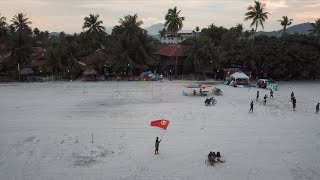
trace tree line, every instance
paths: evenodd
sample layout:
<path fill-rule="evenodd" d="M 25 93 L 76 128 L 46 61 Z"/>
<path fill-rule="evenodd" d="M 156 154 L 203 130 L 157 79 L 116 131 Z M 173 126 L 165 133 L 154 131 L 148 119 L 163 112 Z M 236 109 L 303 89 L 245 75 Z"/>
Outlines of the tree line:
<path fill-rule="evenodd" d="M 18 13 L 9 21 L 4 17 L 0 16 L 0 42 L 10 47 L 10 52 L 0 52 L 0 72 L 13 76 L 17 75 L 17 65 L 24 67 L 30 66 L 32 53 L 32 47 L 40 46 L 46 49 L 45 55 L 48 62 L 45 66 L 44 72 L 60 76 L 67 73 L 77 74 L 81 68 L 77 60 L 94 52 L 98 49 L 102 50 L 108 55 L 108 59 L 97 57 L 90 62 L 89 66 L 101 73 L 105 70 L 106 63 L 115 68 L 122 69 L 129 67 L 134 68 L 140 65 L 154 65 L 153 56 L 159 41 L 151 37 L 141 26 L 143 22 L 139 20 L 137 14 L 129 15 L 119 19 L 118 24 L 113 29 L 111 34 L 107 34 L 103 23 L 98 14 L 91 14 L 83 19 L 82 33 L 72 35 L 60 32 L 58 36 L 50 36 L 49 32 L 30 27 L 31 23 L 26 14 Z M 284 15 L 279 21 L 283 29 L 281 38 L 262 36 L 256 36 L 257 29 L 261 26 L 263 28 L 270 14 L 265 11 L 265 6 L 256 0 L 253 5 L 248 7 L 244 17 L 244 21 L 251 21 L 252 30 L 244 30 L 243 25 L 238 23 L 235 27 L 227 28 L 213 24 L 204 29 L 194 28 L 199 34 L 194 38 L 189 38 L 181 43 L 187 46 L 185 64 L 194 66 L 195 70 L 203 67 L 212 64 L 218 69 L 230 67 L 239 67 L 246 71 L 250 71 L 258 77 L 266 76 L 273 78 L 281 79 L 304 78 L 312 78 L 319 75 L 320 61 L 320 19 L 317 19 L 308 35 L 301 35 L 297 34 L 291 35 L 286 33 L 287 27 L 291 25 L 293 20 Z M 182 29 L 185 18 L 180 15 L 181 11 L 176 7 L 168 9 L 165 19 L 165 29 L 161 30 L 158 34 L 170 33 L 176 37 L 178 31 Z"/>
<path fill-rule="evenodd" d="M 320 18 L 310 25 L 314 28 L 310 29 L 310 34 L 305 35 L 299 34 L 290 34 L 286 33 L 287 27 L 291 25 L 293 20 L 284 15 L 279 21 L 283 28 L 281 38 L 262 36 L 256 36 L 257 30 L 261 25 L 262 29 L 270 14 L 264 10 L 266 6 L 256 0 L 253 5 L 249 6 L 245 15 L 244 21 L 251 21 L 252 30 L 244 30 L 242 24 L 238 24 L 234 27 L 228 29 L 224 27 L 211 24 L 207 28 L 203 28 L 197 37 L 192 39 L 188 39 L 181 44 L 188 45 L 186 64 L 195 64 L 195 69 L 199 68 L 203 70 L 206 66 L 214 64 L 217 69 L 232 67 L 238 67 L 255 77 L 262 78 L 287 79 L 298 79 L 302 78 L 309 79 L 319 77 L 320 61 Z"/>

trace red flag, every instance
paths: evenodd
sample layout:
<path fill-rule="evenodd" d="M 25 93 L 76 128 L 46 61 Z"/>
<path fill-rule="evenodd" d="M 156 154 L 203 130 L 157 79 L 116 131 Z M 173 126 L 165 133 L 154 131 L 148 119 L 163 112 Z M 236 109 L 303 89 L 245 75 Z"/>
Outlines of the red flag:
<path fill-rule="evenodd" d="M 167 126 L 169 125 L 169 121 L 164 119 L 160 119 L 162 120 L 156 120 L 151 122 L 150 126 L 155 126 L 166 130 Z"/>

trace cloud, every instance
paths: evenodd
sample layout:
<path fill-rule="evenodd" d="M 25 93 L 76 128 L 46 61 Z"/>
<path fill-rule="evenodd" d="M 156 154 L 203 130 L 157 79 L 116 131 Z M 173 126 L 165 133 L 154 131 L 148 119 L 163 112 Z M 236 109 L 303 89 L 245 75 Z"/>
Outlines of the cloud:
<path fill-rule="evenodd" d="M 264 2 L 266 3 L 268 9 L 275 10 L 281 8 L 287 8 L 288 6 L 287 1 L 284 0 L 280 1 L 270 1 L 272 0 Z"/>
<path fill-rule="evenodd" d="M 12 5 L 19 6 L 19 4 L 22 4 L 23 7 L 40 6 L 48 6 L 46 5 L 52 4 L 52 2 L 43 0 L 24 0 L 22 3 L 21 0 L 9 0 L 11 1 L 2 0 L 1 2 L 0 0 L 0 5 Z"/>
<path fill-rule="evenodd" d="M 320 6 L 320 4 L 314 4 L 310 5 L 305 5 L 305 7 L 316 7 Z"/>
<path fill-rule="evenodd" d="M 229 28 L 243 22 L 245 10 L 249 5 L 253 5 L 253 0 L 161 0 L 152 1 L 148 0 L 54 0 L 0 0 L 0 11 L 2 16 L 6 16 L 8 20 L 15 14 L 21 12 L 26 14 L 33 23 L 33 27 L 38 27 L 44 30 L 55 31 L 76 32 L 82 31 L 83 18 L 91 14 L 99 14 L 104 26 L 110 27 L 118 24 L 118 20 L 126 15 L 138 14 L 138 18 L 144 22 L 142 28 L 160 22 L 164 23 L 164 17 L 169 8 L 177 7 L 181 11 L 180 15 L 186 18 L 183 29 L 193 29 L 197 26 L 202 28 L 206 27 L 212 23 Z M 318 10 L 320 5 L 320 0 L 259 0 L 266 3 L 266 11 L 272 12 L 265 24 L 265 30 L 271 30 L 278 29 L 280 25 L 276 21 L 283 16 L 294 18 L 294 22 L 310 21 L 316 17 L 320 18 L 320 11 Z M 249 22 L 245 22 L 245 27 L 249 27 Z"/>

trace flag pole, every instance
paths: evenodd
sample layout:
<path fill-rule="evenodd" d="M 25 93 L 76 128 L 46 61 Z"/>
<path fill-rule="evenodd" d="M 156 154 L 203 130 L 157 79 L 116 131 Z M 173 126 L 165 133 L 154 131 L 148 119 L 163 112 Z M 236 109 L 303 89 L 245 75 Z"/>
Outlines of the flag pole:
<path fill-rule="evenodd" d="M 161 141 L 164 134 L 165 134 L 166 130 L 165 130 L 162 135 L 160 139 L 160 141 Z"/>

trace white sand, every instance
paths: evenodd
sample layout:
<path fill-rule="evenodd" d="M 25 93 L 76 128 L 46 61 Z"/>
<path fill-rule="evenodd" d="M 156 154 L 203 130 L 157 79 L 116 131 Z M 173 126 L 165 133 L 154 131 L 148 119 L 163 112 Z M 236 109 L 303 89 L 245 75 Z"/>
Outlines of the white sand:
<path fill-rule="evenodd" d="M 113 82 L 27 83 L 0 84 L 0 180 L 19 179 L 69 179 L 143 179 L 147 180 L 154 179 L 179 179 L 184 180 L 205 179 L 238 180 L 251 179 L 262 180 L 279 179 L 283 180 L 296 179 L 320 180 L 320 114 L 315 114 L 315 104 L 320 101 L 320 83 L 309 82 L 303 83 L 281 83 L 273 101 L 269 99 L 266 106 L 262 105 L 262 96 L 269 91 L 260 89 L 260 102 L 255 102 L 256 88 L 236 88 L 220 85 L 224 95 L 216 97 L 218 103 L 214 106 L 204 106 L 205 97 L 181 96 L 184 82 L 180 81 L 167 82 L 138 82 L 119 82 L 118 89 L 121 93 L 116 93 L 117 83 Z M 154 156 L 154 142 L 156 136 L 161 136 L 162 130 L 149 126 L 151 120 L 166 118 L 171 122 L 160 146 L 160 155 Z M 213 166 L 204 163 L 209 150 L 220 151 L 227 162 Z M 294 90 L 297 100 L 297 110 L 293 112 L 290 100 L 290 92 Z M 255 105 L 253 114 L 248 113 L 251 99 Z M 92 132 L 94 136 L 94 143 L 90 143 Z"/>

